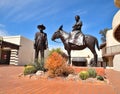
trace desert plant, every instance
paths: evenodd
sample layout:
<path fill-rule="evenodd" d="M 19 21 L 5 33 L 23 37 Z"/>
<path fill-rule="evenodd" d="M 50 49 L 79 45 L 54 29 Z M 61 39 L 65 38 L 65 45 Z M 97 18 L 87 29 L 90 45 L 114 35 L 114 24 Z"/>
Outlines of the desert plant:
<path fill-rule="evenodd" d="M 61 55 L 67 62 L 68 58 L 68 57 L 66 53 L 62 52 Z"/>
<path fill-rule="evenodd" d="M 103 68 L 96 68 L 97 75 L 105 76 L 105 69 Z"/>
<path fill-rule="evenodd" d="M 65 66 L 64 70 L 63 71 L 63 76 L 68 76 L 70 74 L 74 74 L 75 73 L 73 68 L 69 66 Z"/>
<path fill-rule="evenodd" d="M 72 67 L 66 66 L 65 64 L 60 67 L 56 69 L 55 74 L 57 76 L 68 76 L 70 74 L 74 74 L 74 69 Z"/>
<path fill-rule="evenodd" d="M 46 61 L 45 66 L 46 70 L 47 68 L 49 72 L 55 75 L 56 70 L 66 63 L 65 59 L 58 53 L 57 52 L 53 52 L 48 58 Z"/>
<path fill-rule="evenodd" d="M 40 62 L 40 60 L 35 60 L 35 61 L 34 65 L 37 70 L 40 70 L 45 71 L 45 69 L 43 63 Z"/>
<path fill-rule="evenodd" d="M 97 75 L 99 76 L 96 76 L 97 80 L 104 81 L 104 79 L 101 75 Z"/>
<path fill-rule="evenodd" d="M 49 53 L 49 57 L 53 52 L 57 52 L 59 54 L 64 58 L 65 58 L 66 62 L 68 59 L 68 58 L 67 54 L 62 51 L 61 48 L 57 48 L 55 49 L 53 48 Z"/>
<path fill-rule="evenodd" d="M 24 74 L 25 75 L 35 73 L 37 70 L 34 65 L 27 65 L 26 67 L 25 65 Z"/>
<path fill-rule="evenodd" d="M 87 70 L 89 74 L 89 77 L 95 78 L 97 75 L 97 73 L 95 69 L 91 68 Z"/>
<path fill-rule="evenodd" d="M 61 54 L 62 51 L 61 48 L 58 48 L 54 49 L 54 48 L 50 50 L 49 55 L 50 55 L 54 52 L 56 52 L 60 54 Z"/>
<path fill-rule="evenodd" d="M 89 75 L 88 71 L 82 71 L 79 73 L 79 77 L 83 80 L 86 80 L 89 76 Z"/>

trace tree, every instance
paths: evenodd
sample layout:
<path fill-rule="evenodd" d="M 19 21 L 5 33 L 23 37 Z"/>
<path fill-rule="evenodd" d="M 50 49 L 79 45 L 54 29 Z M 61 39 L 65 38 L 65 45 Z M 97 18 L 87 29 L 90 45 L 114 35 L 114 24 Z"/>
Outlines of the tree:
<path fill-rule="evenodd" d="M 108 30 L 111 30 L 107 28 L 103 29 L 105 30 L 100 30 L 99 34 L 101 34 L 102 38 L 101 36 L 101 40 L 103 43 L 106 42 L 106 34 Z"/>

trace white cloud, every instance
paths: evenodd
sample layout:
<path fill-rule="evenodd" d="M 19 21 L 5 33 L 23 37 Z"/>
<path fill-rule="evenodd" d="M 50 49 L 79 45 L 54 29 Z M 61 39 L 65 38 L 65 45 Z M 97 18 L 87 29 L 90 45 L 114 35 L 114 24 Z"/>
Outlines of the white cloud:
<path fill-rule="evenodd" d="M 1 0 L 0 7 L 3 12 L 5 16 L 6 21 L 7 20 L 10 20 L 18 22 L 29 20 L 33 19 L 34 18 L 35 20 L 45 16 L 47 15 L 51 15 L 53 13 L 57 11 L 55 10 L 58 10 L 53 7 L 57 4 L 54 2 L 51 3 L 50 1 L 46 0 Z M 49 4 L 50 3 L 52 4 Z"/>
<path fill-rule="evenodd" d="M 0 29 L 0 36 L 8 36 L 9 35 L 7 31 L 2 29 Z"/>
<path fill-rule="evenodd" d="M 64 7 L 58 7 L 59 3 L 60 2 L 56 1 L 52 2 L 52 0 L 1 0 L 0 3 L 0 11 L 1 9 L 3 13 L 2 14 L 6 20 L 10 20 L 16 22 L 20 22 L 30 20 L 37 20 L 42 18 L 43 17 L 51 15 L 57 12 L 62 8 Z"/>
<path fill-rule="evenodd" d="M 6 18 L 10 19 L 13 18 L 11 19 L 15 18 L 15 19 L 20 17 L 21 15 L 26 16 L 27 16 L 27 13 L 26 8 L 27 8 L 29 4 L 30 6 L 33 1 L 34 0 L 23 0 L 25 1 L 21 0 L 19 0 L 15 1 L 17 0 L 13 0 L 11 1 L 15 3 L 10 3 L 9 1 L 4 4 L 4 6 L 8 5 L 7 7 L 9 8 L 6 10 L 10 10 L 8 12 L 8 16 L 7 14 Z M 26 10 L 26 15 L 24 15 L 25 13 Z M 21 20 L 20 18 L 19 20 Z M 6 4 L 7 5 L 5 5 L 5 4 Z M 29 12 L 29 9 L 28 10 Z M 29 14 L 28 13 L 28 15 L 29 15 Z"/>
<path fill-rule="evenodd" d="M 0 36 L 8 36 L 9 35 L 7 31 L 5 29 L 5 25 L 0 23 Z"/>

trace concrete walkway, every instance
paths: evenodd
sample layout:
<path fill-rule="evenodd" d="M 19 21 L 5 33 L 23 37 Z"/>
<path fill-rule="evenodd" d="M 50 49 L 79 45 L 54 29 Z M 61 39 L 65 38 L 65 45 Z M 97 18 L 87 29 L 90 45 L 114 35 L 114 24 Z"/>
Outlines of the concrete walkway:
<path fill-rule="evenodd" d="M 72 81 L 66 81 L 58 79 L 51 80 L 45 79 L 31 79 L 24 77 L 26 78 L 19 78 L 18 75 L 23 72 L 23 70 L 24 68 L 20 66 L 0 66 L 0 94 L 120 94 L 120 79 L 119 81 L 120 76 L 120 72 L 115 71 L 111 70 L 106 70 L 106 72 L 107 76 L 110 81 L 110 84 L 98 84 L 82 82 Z"/>

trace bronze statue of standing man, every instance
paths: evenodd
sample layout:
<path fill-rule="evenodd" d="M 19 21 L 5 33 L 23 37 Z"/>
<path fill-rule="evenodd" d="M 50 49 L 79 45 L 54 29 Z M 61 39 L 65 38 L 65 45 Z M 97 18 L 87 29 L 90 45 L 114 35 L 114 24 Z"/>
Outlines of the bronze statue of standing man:
<path fill-rule="evenodd" d="M 43 68 L 44 66 L 44 49 L 45 51 L 48 47 L 48 45 L 47 34 L 44 32 L 42 31 L 46 29 L 46 27 L 42 24 L 43 25 L 38 25 L 37 27 L 39 30 L 39 32 L 36 32 L 35 37 L 34 50 L 35 48 L 35 61 L 39 62 L 38 61 L 39 52 L 40 50 L 41 58 L 41 62 L 40 62 Z"/>

